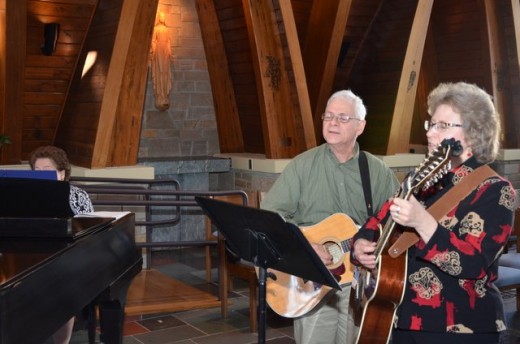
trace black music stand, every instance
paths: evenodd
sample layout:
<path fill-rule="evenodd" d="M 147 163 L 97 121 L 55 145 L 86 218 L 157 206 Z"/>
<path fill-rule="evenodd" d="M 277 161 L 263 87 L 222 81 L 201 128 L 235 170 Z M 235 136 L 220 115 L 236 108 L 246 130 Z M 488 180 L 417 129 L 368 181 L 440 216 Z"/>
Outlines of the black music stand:
<path fill-rule="evenodd" d="M 323 263 L 299 228 L 295 225 L 286 221 L 277 213 L 256 208 L 239 205 L 204 197 L 195 197 L 196 201 L 224 236 L 229 249 L 239 257 L 252 263 L 259 268 L 258 343 L 265 344 L 266 298 L 266 279 L 273 276 L 267 273 L 267 267 L 325 285 L 341 290 L 340 286 L 334 277 Z"/>

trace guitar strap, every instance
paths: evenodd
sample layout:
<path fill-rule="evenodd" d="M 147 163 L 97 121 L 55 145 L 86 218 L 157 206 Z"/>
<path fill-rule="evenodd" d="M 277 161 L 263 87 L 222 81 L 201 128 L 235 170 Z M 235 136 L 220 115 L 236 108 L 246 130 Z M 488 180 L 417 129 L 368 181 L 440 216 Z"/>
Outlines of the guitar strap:
<path fill-rule="evenodd" d="M 369 217 L 373 215 L 373 210 L 371 192 L 371 188 L 369 172 L 368 163 L 367 158 L 365 152 L 360 150 L 359 155 L 359 166 L 361 179 L 368 216 Z"/>
<path fill-rule="evenodd" d="M 432 205 L 426 210 L 438 221 L 454 207 L 461 200 L 465 197 L 481 183 L 486 179 L 498 175 L 489 166 L 485 165 L 478 168 L 442 196 Z M 388 254 L 394 258 L 398 256 L 419 241 L 419 237 L 415 231 L 404 231 L 389 249 Z"/>

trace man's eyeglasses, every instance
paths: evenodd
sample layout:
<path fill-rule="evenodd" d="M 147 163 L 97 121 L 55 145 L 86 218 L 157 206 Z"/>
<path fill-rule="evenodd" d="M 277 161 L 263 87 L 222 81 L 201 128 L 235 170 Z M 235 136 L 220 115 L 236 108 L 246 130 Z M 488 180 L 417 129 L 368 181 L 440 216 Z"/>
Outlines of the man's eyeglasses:
<path fill-rule="evenodd" d="M 431 130 L 429 129 L 434 129 L 438 131 L 443 131 L 453 127 L 463 127 L 463 125 L 461 124 L 451 123 L 441 122 L 437 122 L 425 121 L 424 124 L 424 129 L 427 131 Z"/>
<path fill-rule="evenodd" d="M 322 114 L 322 120 L 325 121 L 331 121 L 336 118 L 340 123 L 347 123 L 351 120 L 356 120 L 361 121 L 360 119 L 353 117 L 350 116 L 342 113 L 337 115 L 333 113 L 329 112 L 326 112 Z"/>

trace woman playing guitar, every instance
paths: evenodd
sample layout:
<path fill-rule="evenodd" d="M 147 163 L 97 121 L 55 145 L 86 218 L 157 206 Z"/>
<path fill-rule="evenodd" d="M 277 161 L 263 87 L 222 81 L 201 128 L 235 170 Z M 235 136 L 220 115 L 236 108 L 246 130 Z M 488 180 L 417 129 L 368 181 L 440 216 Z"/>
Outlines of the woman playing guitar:
<path fill-rule="evenodd" d="M 500 333 L 505 327 L 501 295 L 493 283 L 497 279 L 498 259 L 511 232 L 515 200 L 515 193 L 510 182 L 493 173 L 482 181 L 437 220 L 426 210 L 452 188 L 476 171 L 479 167 L 493 163 L 498 151 L 500 132 L 500 122 L 491 98 L 485 91 L 475 85 L 460 82 L 439 84 L 428 96 L 428 112 L 431 117 L 425 124 L 429 152 L 433 150 L 445 139 L 455 139 L 461 143 L 461 154 L 450 158 L 451 168 L 445 176 L 432 182 L 402 198 L 397 197 L 389 201 L 377 215 L 367 221 L 354 238 L 351 261 L 378 276 L 388 267 L 394 269 L 395 258 L 388 257 L 387 247 L 380 255 L 376 254 L 381 225 L 392 221 L 396 225 L 393 230 L 395 239 L 402 232 L 407 231 L 417 235 L 417 241 L 402 255 L 405 267 L 398 272 L 376 282 L 376 291 L 388 295 L 382 284 L 392 279 L 393 286 L 402 285 L 402 290 L 394 302 L 387 302 L 388 296 L 382 296 L 381 301 L 371 295 L 372 301 L 365 304 L 365 315 L 372 312 L 367 308 L 384 306 L 376 312 L 378 319 L 365 317 L 362 321 L 358 343 L 387 343 L 391 336 L 392 344 L 430 343 L 485 344 L 498 343 Z M 383 330 L 379 321 L 386 311 L 390 312 L 387 330 Z M 402 277 L 401 283 L 394 281 Z"/>

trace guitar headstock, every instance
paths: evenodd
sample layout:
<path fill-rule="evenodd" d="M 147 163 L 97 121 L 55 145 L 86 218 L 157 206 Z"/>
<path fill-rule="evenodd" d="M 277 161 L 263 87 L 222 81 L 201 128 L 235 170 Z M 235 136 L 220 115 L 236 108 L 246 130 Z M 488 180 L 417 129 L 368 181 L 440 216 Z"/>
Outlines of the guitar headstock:
<path fill-rule="evenodd" d="M 451 168 L 450 157 L 460 155 L 462 151 L 462 147 L 459 141 L 452 138 L 450 139 L 444 139 L 439 146 L 429 153 L 423 162 L 410 174 L 405 183 L 408 190 L 414 192 L 421 188 L 424 190 L 428 188 L 440 180 Z"/>

